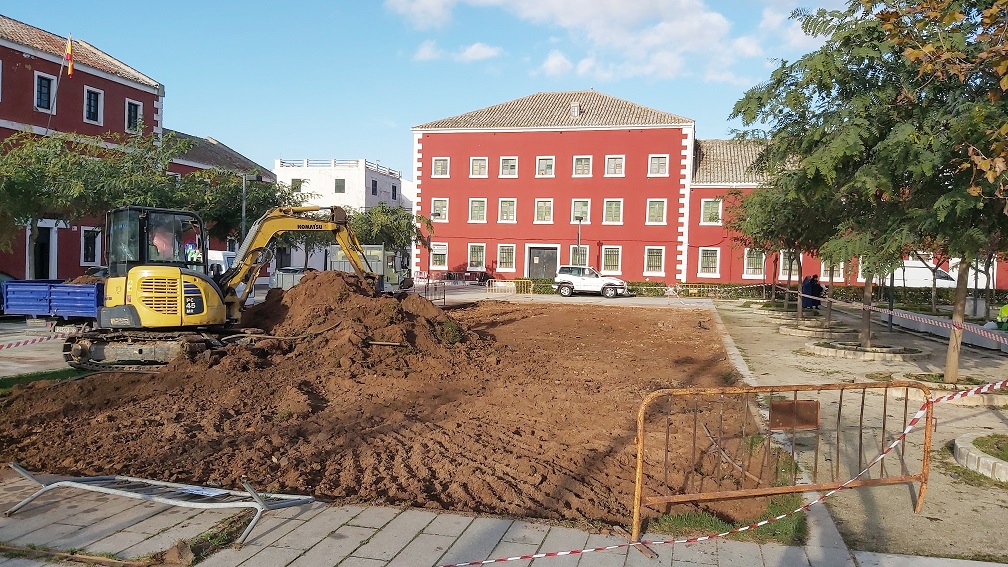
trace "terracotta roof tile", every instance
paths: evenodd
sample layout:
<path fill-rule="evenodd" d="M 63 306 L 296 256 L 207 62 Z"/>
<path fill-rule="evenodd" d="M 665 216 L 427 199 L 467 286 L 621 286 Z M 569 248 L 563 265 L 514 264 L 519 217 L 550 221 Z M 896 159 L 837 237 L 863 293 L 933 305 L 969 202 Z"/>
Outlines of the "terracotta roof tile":
<path fill-rule="evenodd" d="M 271 182 L 276 182 L 275 176 L 270 170 L 259 165 L 222 143 L 210 137 L 201 138 L 165 128 L 165 135 L 170 134 L 180 140 L 190 142 L 193 146 L 180 158 L 191 162 L 228 171 L 251 173 L 256 172 L 262 175 L 264 180 Z"/>
<path fill-rule="evenodd" d="M 541 92 L 475 111 L 415 126 L 416 130 L 562 128 L 684 126 L 694 124 L 692 119 L 661 111 L 592 90 L 583 91 Z"/>
<path fill-rule="evenodd" d="M 767 179 L 763 173 L 752 171 L 751 166 L 756 160 L 764 146 L 762 142 L 746 140 L 696 140 L 694 148 L 694 167 L 693 184 L 763 184 Z"/>
<path fill-rule="evenodd" d="M 65 54 L 66 38 L 51 33 L 41 29 L 4 16 L 0 15 L 0 38 L 62 58 Z M 156 88 L 161 86 L 158 82 L 144 75 L 86 42 L 74 39 L 73 44 L 73 57 L 75 65 L 84 65 L 141 84 Z"/>

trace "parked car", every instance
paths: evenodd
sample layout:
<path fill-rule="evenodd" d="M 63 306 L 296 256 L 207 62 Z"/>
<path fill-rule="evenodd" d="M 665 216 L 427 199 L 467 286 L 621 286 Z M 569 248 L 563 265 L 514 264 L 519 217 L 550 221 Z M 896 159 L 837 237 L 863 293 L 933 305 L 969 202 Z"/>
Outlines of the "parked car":
<path fill-rule="evenodd" d="M 563 265 L 559 267 L 552 286 L 561 296 L 568 297 L 575 293 L 598 293 L 607 298 L 612 298 L 618 295 L 630 295 L 626 282 L 618 278 L 600 275 L 594 268 L 586 266 Z"/>
<path fill-rule="evenodd" d="M 956 288 L 956 280 L 947 272 L 940 268 L 933 274 L 929 266 L 918 260 L 905 260 L 902 267 L 893 271 L 895 287 L 910 287 L 931 288 L 933 281 L 937 288 Z M 890 277 L 886 276 L 883 281 L 888 285 Z"/>
<path fill-rule="evenodd" d="M 108 278 L 108 270 L 107 266 L 94 266 L 86 269 L 85 271 L 85 275 L 103 278 Z"/>

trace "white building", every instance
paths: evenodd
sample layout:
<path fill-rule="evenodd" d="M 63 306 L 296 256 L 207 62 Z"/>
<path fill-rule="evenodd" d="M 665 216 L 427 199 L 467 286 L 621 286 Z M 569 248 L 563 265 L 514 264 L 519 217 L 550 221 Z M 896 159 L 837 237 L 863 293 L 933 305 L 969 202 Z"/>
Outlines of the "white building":
<path fill-rule="evenodd" d="M 273 171 L 278 183 L 284 183 L 306 194 L 305 205 L 337 206 L 361 211 L 383 202 L 391 206 L 402 206 L 409 211 L 413 210 L 416 191 L 414 182 L 402 179 L 401 172 L 363 159 L 350 160 L 288 159 L 277 159 Z M 271 273 L 276 267 L 295 266 L 307 266 L 323 270 L 326 261 L 325 253 L 320 251 L 311 255 L 306 264 L 303 250 L 280 250 L 270 269 Z"/>
<path fill-rule="evenodd" d="M 412 211 L 413 203 L 403 192 L 403 180 L 400 172 L 363 159 L 353 160 L 277 159 L 273 171 L 279 181 L 312 196 L 305 203 L 323 206 L 339 206 L 362 210 L 383 202 L 393 206 L 402 206 Z"/>

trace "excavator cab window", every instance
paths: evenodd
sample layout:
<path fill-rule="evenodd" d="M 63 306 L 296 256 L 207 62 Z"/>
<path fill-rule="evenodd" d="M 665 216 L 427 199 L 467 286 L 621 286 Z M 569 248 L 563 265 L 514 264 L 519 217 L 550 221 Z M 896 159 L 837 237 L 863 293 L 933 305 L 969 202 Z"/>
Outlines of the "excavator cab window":
<path fill-rule="evenodd" d="M 205 245 L 202 223 L 198 216 L 189 212 L 133 207 L 126 207 L 111 212 L 108 219 L 109 257 L 110 277 L 124 276 L 133 267 L 144 265 L 172 265 L 206 274 Z"/>

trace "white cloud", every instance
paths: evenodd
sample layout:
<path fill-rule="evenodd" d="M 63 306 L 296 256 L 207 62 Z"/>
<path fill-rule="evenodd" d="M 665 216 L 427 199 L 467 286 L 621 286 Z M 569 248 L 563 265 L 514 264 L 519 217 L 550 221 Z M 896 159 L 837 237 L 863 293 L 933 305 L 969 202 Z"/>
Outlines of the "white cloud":
<path fill-rule="evenodd" d="M 540 69 L 546 76 L 556 76 L 563 75 L 571 71 L 573 65 L 569 59 L 559 50 L 552 50 L 548 55 L 540 67 Z"/>
<path fill-rule="evenodd" d="M 758 38 L 751 36 L 743 36 L 735 39 L 732 43 L 733 50 L 738 54 L 744 57 L 758 57 L 763 55 L 764 51 L 762 46 Z"/>
<path fill-rule="evenodd" d="M 427 40 L 422 42 L 415 52 L 414 51 L 413 59 L 417 61 L 430 61 L 439 59 L 444 55 L 437 46 L 435 40 Z"/>
<path fill-rule="evenodd" d="M 455 55 L 455 59 L 464 62 L 470 62 L 490 59 L 498 56 L 504 51 L 499 47 L 494 47 L 483 43 L 477 42 L 463 49 Z"/>
<path fill-rule="evenodd" d="M 457 0 L 385 0 L 385 7 L 404 16 L 415 26 L 422 29 L 440 27 L 450 22 L 452 9 Z"/>
<path fill-rule="evenodd" d="M 763 59 L 770 53 L 777 57 L 785 57 L 817 47 L 788 16 L 799 0 L 760 0 L 764 8 L 736 9 L 732 0 L 522 0 L 385 0 L 386 7 L 404 16 L 416 27 L 437 26 L 451 21 L 453 8 L 463 5 L 509 13 L 519 20 L 537 26 L 544 37 L 543 48 L 550 50 L 535 71 L 551 76 L 574 72 L 582 76 L 603 79 L 635 77 L 655 77 L 672 78 L 688 74 L 722 82 L 732 82 L 739 65 L 752 58 Z M 459 61 L 473 61 L 501 56 L 504 49 L 477 43 L 454 55 Z M 758 26 L 743 24 L 740 19 L 762 13 Z M 819 5 L 841 3 L 846 0 L 812 0 Z M 719 4 L 724 7 L 719 12 L 709 6 Z M 740 20 L 734 24 L 725 14 Z"/>

